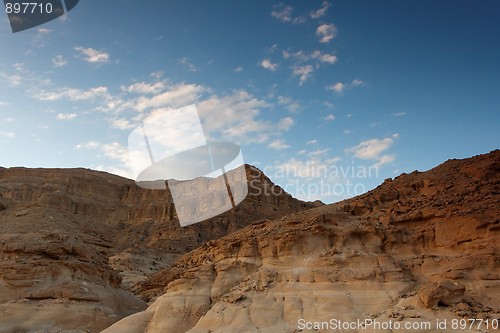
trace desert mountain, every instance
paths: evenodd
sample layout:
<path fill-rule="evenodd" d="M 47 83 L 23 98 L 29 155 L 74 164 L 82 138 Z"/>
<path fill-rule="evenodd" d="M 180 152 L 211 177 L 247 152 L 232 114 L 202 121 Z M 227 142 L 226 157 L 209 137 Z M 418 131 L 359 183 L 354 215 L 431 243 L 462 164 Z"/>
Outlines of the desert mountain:
<path fill-rule="evenodd" d="M 106 173 L 82 169 L 52 169 L 0 168 L 0 332 L 98 332 L 126 316 L 147 309 L 146 301 L 128 291 L 130 287 L 152 273 L 171 266 L 179 256 L 198 247 L 208 241 L 220 238 L 254 222 L 274 219 L 290 213 L 314 207 L 313 203 L 305 203 L 293 198 L 271 182 L 260 170 L 246 166 L 246 176 L 250 183 L 248 196 L 237 208 L 209 220 L 183 228 L 178 223 L 172 198 L 168 190 L 150 190 L 138 187 L 133 181 Z M 197 186 L 206 186 L 203 178 L 193 185 L 193 194 Z M 209 207 L 214 198 L 208 197 L 204 206 Z"/>
<path fill-rule="evenodd" d="M 497 331 L 500 315 L 500 150 L 462 160 L 451 160 L 426 172 L 415 172 L 387 180 L 377 188 L 361 196 L 338 203 L 298 212 L 270 221 L 259 221 L 219 239 L 209 241 L 194 250 L 179 257 L 173 265 L 153 274 L 133 287 L 134 292 L 150 302 L 149 307 L 112 325 L 104 333 L 169 332 L 211 333 L 256 332 L 326 332 L 340 330 L 359 332 L 413 331 L 418 332 Z M 372 324 L 361 329 L 359 322 Z"/>

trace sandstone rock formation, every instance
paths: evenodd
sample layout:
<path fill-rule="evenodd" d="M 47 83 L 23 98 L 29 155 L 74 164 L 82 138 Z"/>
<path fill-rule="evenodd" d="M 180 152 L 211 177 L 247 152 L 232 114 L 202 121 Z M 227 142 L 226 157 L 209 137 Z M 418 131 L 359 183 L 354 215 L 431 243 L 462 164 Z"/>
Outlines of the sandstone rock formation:
<path fill-rule="evenodd" d="M 178 223 L 172 198 L 167 190 L 149 190 L 137 187 L 133 181 L 105 173 L 82 169 L 32 169 L 20 168 L 0 169 L 0 332 L 54 332 L 66 330 L 98 332 L 126 316 L 146 309 L 147 305 L 142 299 L 128 290 L 132 284 L 142 280 L 148 275 L 169 266 L 181 255 L 212 239 L 216 239 L 235 231 L 257 220 L 271 219 L 293 212 L 310 208 L 314 205 L 294 199 L 276 186 L 256 168 L 246 167 L 247 177 L 250 181 L 250 195 L 237 208 L 207 221 L 184 228 Z M 209 207 L 211 198 L 206 198 Z"/>
<path fill-rule="evenodd" d="M 438 332 L 455 332 L 459 330 L 451 324 L 461 319 L 482 319 L 496 324 L 500 318 L 500 150 L 463 160 L 451 160 L 427 172 L 416 172 L 389 180 L 366 194 L 343 202 L 295 213 L 270 221 L 260 221 L 219 239 L 207 242 L 200 247 L 183 255 L 170 267 L 154 274 L 134 286 L 133 291 L 150 302 L 148 309 L 121 320 L 102 332 L 108 333 L 121 332 L 298 332 L 325 332 L 359 320 L 383 327 L 367 326 L 365 330 L 355 327 L 351 332 L 382 331 L 389 332 L 400 326 L 401 331 Z M 474 331 L 494 331 L 491 326 L 478 327 L 476 321 Z M 446 321 L 446 327 L 435 326 Z"/>

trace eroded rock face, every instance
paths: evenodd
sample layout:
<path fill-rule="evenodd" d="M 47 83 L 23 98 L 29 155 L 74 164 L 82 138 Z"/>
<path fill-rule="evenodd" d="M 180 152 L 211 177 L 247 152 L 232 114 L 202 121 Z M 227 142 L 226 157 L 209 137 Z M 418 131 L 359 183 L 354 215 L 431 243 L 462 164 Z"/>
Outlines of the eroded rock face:
<path fill-rule="evenodd" d="M 292 214 L 276 220 L 253 224 L 221 239 L 211 241 L 179 258 L 173 266 L 154 274 L 132 289 L 152 303 L 147 310 L 125 319 L 106 329 L 105 333 L 126 332 L 300 332 L 300 319 L 310 322 L 327 321 L 334 319 L 345 321 L 372 319 L 382 322 L 396 321 L 401 323 L 430 322 L 463 318 L 500 318 L 500 223 L 498 219 L 500 208 L 500 150 L 464 160 L 452 160 L 427 172 L 400 176 L 394 180 L 388 180 L 376 189 L 364 195 L 339 203 Z M 453 332 L 452 327 L 448 326 L 443 332 Z"/>
<path fill-rule="evenodd" d="M 283 191 L 269 191 L 274 185 L 258 169 L 247 167 L 247 177 L 254 182 L 250 194 L 244 202 L 235 209 L 205 222 L 182 228 L 176 219 L 175 208 L 168 191 L 148 190 L 137 187 L 133 181 L 105 173 L 81 169 L 28 169 L 22 168 L 0 169 L 0 331 L 16 328 L 52 332 L 60 330 L 84 330 L 98 332 L 124 317 L 146 309 L 146 303 L 128 290 L 131 285 L 162 268 L 168 267 L 182 254 L 199 246 L 208 240 L 215 239 L 237 230 L 257 219 L 272 219 L 284 214 L 309 208 L 314 205 L 294 199 Z"/>

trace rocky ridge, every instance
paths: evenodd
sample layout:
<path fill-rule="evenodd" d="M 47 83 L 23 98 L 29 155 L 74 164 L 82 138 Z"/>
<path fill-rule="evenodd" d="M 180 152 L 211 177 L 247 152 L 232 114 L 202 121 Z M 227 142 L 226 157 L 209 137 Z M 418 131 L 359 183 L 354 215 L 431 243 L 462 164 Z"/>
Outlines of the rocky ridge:
<path fill-rule="evenodd" d="M 439 332 L 456 332 L 451 325 L 452 320 L 479 319 L 494 321 L 500 319 L 500 194 L 500 150 L 462 160 L 451 160 L 427 172 L 416 172 L 389 180 L 364 195 L 339 203 L 291 214 L 273 221 L 255 223 L 223 238 L 211 241 L 179 258 L 173 266 L 152 275 L 134 286 L 134 291 L 150 301 L 148 309 L 119 321 L 103 332 L 241 332 L 310 332 L 300 323 L 367 320 L 405 325 L 430 323 L 430 328 L 415 331 L 437 332 L 436 320 L 450 324 Z M 493 331 L 483 325 L 478 331 Z"/>
<path fill-rule="evenodd" d="M 183 228 L 179 225 L 170 193 L 166 190 L 149 190 L 138 187 L 133 181 L 106 173 L 82 169 L 52 169 L 0 168 L 0 332 L 9 332 L 15 329 L 45 332 L 64 330 L 100 331 L 123 317 L 145 309 L 147 305 L 143 300 L 130 292 L 130 286 L 156 271 L 169 266 L 182 254 L 194 249 L 205 242 L 231 233 L 259 219 L 272 219 L 288 213 L 309 208 L 314 205 L 296 200 L 278 188 L 257 169 L 247 166 L 246 174 L 251 186 L 249 196 L 234 210 L 207 221 Z M 206 198 L 209 207 L 211 198 Z"/>

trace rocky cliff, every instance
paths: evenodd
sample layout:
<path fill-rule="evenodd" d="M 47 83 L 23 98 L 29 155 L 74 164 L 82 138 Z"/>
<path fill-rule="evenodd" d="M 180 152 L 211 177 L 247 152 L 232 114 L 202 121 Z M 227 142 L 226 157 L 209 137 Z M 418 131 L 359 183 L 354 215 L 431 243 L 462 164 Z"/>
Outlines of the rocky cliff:
<path fill-rule="evenodd" d="M 314 332 L 336 331 L 359 321 L 367 324 L 363 329 L 355 325 L 351 331 L 394 331 L 455 332 L 461 329 L 461 319 L 475 319 L 469 331 L 493 332 L 500 318 L 500 150 L 463 160 L 451 160 L 427 172 L 415 172 L 387 180 L 377 188 L 361 196 L 339 203 L 290 214 L 275 220 L 257 222 L 218 240 L 213 240 L 182 256 L 170 267 L 154 274 L 135 285 L 134 291 L 151 302 L 148 308 L 122 320 L 106 329 L 104 333 L 123 332 Z M 485 322 L 478 327 L 480 319 Z"/>
<path fill-rule="evenodd" d="M 183 228 L 178 223 L 172 198 L 168 190 L 149 190 L 138 187 L 133 181 L 106 173 L 82 169 L 32 169 L 20 168 L 0 169 L 0 332 L 34 331 L 51 332 L 62 330 L 100 331 L 123 317 L 147 308 L 147 303 L 129 291 L 131 285 L 160 269 L 168 267 L 181 255 L 196 248 L 207 241 L 227 235 L 257 220 L 265 220 L 313 207 L 312 203 L 305 203 L 295 199 L 276 186 L 258 169 L 247 166 L 246 173 L 249 183 L 249 195 L 237 208 L 206 221 Z M 201 178 L 193 189 L 204 184 Z M 207 208 L 214 198 L 207 198 Z"/>

